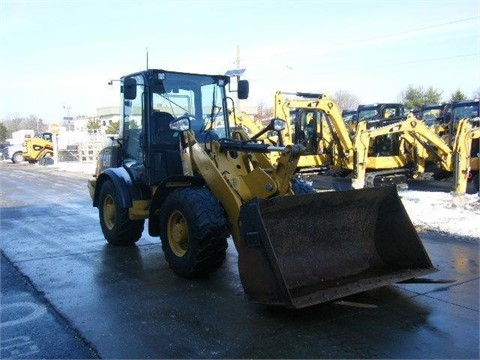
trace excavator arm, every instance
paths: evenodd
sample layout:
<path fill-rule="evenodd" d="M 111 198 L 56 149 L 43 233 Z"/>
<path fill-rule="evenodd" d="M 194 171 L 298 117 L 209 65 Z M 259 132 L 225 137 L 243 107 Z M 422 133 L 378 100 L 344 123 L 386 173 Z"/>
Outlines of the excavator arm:
<path fill-rule="evenodd" d="M 464 119 L 459 122 L 452 150 L 453 154 L 453 162 L 452 166 L 454 170 L 454 192 L 460 195 L 465 194 L 467 185 L 468 176 L 471 170 L 479 170 L 479 156 L 477 153 L 477 157 L 471 157 L 471 151 L 474 139 L 480 139 L 480 127 L 473 128 L 471 123 L 468 119 Z"/>
<path fill-rule="evenodd" d="M 353 144 L 347 127 L 342 119 L 341 112 L 335 102 L 326 95 L 322 94 L 321 93 L 317 99 L 299 99 L 289 100 L 284 97 L 285 93 L 278 91 L 275 94 L 275 117 L 283 119 L 287 122 L 287 129 L 285 137 L 291 140 L 293 131 L 291 126 L 290 115 L 290 109 L 304 109 L 319 110 L 328 116 L 334 131 L 346 156 L 350 156 L 353 149 Z M 298 94 L 303 95 L 300 93 L 295 93 L 294 95 Z"/>

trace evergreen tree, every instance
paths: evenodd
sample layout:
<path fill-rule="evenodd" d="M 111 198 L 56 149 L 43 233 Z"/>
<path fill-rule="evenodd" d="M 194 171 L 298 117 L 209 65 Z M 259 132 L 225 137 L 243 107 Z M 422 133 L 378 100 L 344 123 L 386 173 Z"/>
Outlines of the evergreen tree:
<path fill-rule="evenodd" d="M 107 127 L 105 131 L 107 135 L 108 134 L 118 134 L 119 132 L 119 121 L 112 121 Z"/>
<path fill-rule="evenodd" d="M 87 126 L 86 124 L 88 130 L 96 130 L 100 129 L 101 125 L 100 119 L 91 119 L 87 122 Z"/>
<path fill-rule="evenodd" d="M 466 100 L 467 98 L 465 94 L 458 89 L 453 93 L 452 94 L 450 100 L 449 100 L 450 102 L 462 100 Z"/>
<path fill-rule="evenodd" d="M 0 141 L 4 141 L 9 137 L 8 134 L 8 130 L 6 126 L 2 123 L 0 123 Z"/>
<path fill-rule="evenodd" d="M 402 91 L 400 95 L 400 101 L 404 104 L 406 108 L 411 109 L 417 109 L 427 104 L 441 103 L 441 97 L 443 92 L 438 90 L 431 87 L 425 89 L 421 86 L 414 87 L 413 85 L 409 85 L 406 90 Z"/>

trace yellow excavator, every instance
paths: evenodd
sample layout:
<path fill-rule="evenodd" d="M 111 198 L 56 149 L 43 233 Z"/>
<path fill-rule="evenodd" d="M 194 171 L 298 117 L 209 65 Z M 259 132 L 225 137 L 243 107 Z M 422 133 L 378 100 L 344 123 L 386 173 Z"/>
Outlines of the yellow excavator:
<path fill-rule="evenodd" d="M 412 168 L 412 178 L 417 179 L 423 179 L 428 164 L 433 162 L 437 168 L 451 174 L 453 181 L 452 192 L 459 195 L 465 194 L 467 187 L 467 182 L 474 173 L 478 173 L 478 155 L 473 155 L 474 140 L 480 138 L 480 127 L 473 127 L 469 119 L 463 119 L 459 122 L 453 145 L 450 147 L 429 125 L 409 114 L 404 121 L 393 124 L 371 131 L 366 130 L 365 125 L 360 125 L 355 139 L 357 152 L 357 166 L 356 171 L 359 179 L 367 178 L 366 172 L 369 163 L 368 148 L 367 144 L 372 136 L 382 136 L 394 134 L 398 134 L 399 138 L 414 164 Z"/>
<path fill-rule="evenodd" d="M 276 146 L 259 139 L 268 132 L 281 134 L 285 126 L 285 121 L 274 117 L 269 125 L 253 136 L 230 123 L 230 112 L 235 111 L 228 91 L 237 93 L 239 100 L 248 97 L 248 81 L 237 79 L 236 89 L 231 90 L 231 76 L 184 73 L 155 69 L 151 69 L 121 77 L 121 127 L 120 138 L 100 152 L 95 175 L 87 182 L 93 205 L 98 208 L 101 229 L 107 241 L 116 246 L 130 246 L 140 239 L 147 219 L 150 236 L 159 236 L 166 261 L 177 275 L 188 278 L 204 277 L 220 269 L 226 256 L 227 238 L 231 236 L 238 254 L 239 275 L 247 299 L 256 303 L 301 308 L 436 272 L 399 198 L 395 187 L 318 193 L 294 177 L 305 148 L 300 144 L 284 145 L 280 135 Z M 278 155 L 274 164 L 267 158 L 272 152 Z"/>
<path fill-rule="evenodd" d="M 309 151 L 307 156 L 303 156 L 299 164 L 299 174 L 308 174 L 316 187 L 323 188 L 346 189 L 390 185 L 397 185 L 406 183 L 406 177 L 411 168 L 411 158 L 404 150 L 402 141 L 397 135 L 383 134 L 380 126 L 364 119 L 353 126 L 345 124 L 339 108 L 335 102 L 325 94 L 291 93 L 284 93 L 277 91 L 275 95 L 275 116 L 285 120 L 292 125 L 285 130 L 285 144 L 298 143 L 305 145 Z M 367 147 L 368 153 L 365 159 L 358 159 L 359 148 Z M 365 135 L 360 139 L 357 135 L 360 130 L 368 132 L 368 141 Z M 387 123 L 395 123 L 399 121 L 399 116 L 395 115 L 396 121 L 390 119 Z M 364 167 L 358 173 L 360 160 Z M 289 94 L 294 99 L 286 99 Z M 359 143 L 362 139 L 368 143 Z"/>
<path fill-rule="evenodd" d="M 378 104 L 360 107 L 360 120 L 354 128 L 347 126 L 340 115 L 339 109 L 333 100 L 322 94 L 290 93 L 276 92 L 275 97 L 275 116 L 286 120 L 289 125 L 285 128 L 284 135 L 286 144 L 302 144 L 306 146 L 308 155 L 301 158 L 297 172 L 302 175 L 325 174 L 335 176 L 309 176 L 315 188 L 329 188 L 344 189 L 406 184 L 408 178 L 423 179 L 428 164 L 435 163 L 438 168 L 453 177 L 452 192 L 460 195 L 466 192 L 468 180 L 478 187 L 478 140 L 479 129 L 471 119 L 457 120 L 450 128 L 456 128 L 455 133 L 451 135 L 451 144 L 445 141 L 445 136 L 441 137 L 433 128 L 415 118 L 412 114 L 403 117 L 403 108 L 398 104 Z M 478 114 L 474 102 L 461 102 L 472 113 Z M 369 113 L 381 113 L 381 120 L 367 118 Z M 383 113 L 390 111 L 392 115 L 386 119 Z M 294 95 L 294 99 L 287 99 L 284 95 Z"/>
<path fill-rule="evenodd" d="M 415 135 L 417 143 L 414 147 L 419 157 L 417 163 L 419 170 L 413 180 L 409 181 L 412 186 L 417 186 L 416 180 L 421 180 L 422 186 L 427 184 L 433 188 L 453 190 L 454 194 L 464 194 L 468 188 L 468 192 L 479 192 L 480 127 L 479 99 L 469 100 L 455 101 L 444 106 L 443 115 L 437 119 L 442 123 L 434 127 L 428 126 L 432 133 L 425 131 L 419 131 L 422 127 L 418 127 Z"/>

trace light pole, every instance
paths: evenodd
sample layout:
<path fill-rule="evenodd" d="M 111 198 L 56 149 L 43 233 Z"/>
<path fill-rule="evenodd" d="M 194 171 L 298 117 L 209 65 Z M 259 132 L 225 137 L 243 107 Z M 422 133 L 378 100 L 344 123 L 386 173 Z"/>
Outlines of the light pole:
<path fill-rule="evenodd" d="M 66 105 L 63 105 L 64 113 L 64 120 L 67 120 L 68 127 L 68 131 L 71 131 L 71 125 L 70 121 L 73 119 L 70 116 L 70 109 L 72 108 Z M 67 113 L 65 117 L 65 109 Z"/>

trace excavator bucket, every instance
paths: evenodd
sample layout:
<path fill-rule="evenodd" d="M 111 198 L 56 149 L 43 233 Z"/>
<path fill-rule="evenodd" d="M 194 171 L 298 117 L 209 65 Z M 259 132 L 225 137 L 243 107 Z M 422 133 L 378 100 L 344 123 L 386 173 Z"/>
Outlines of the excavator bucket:
<path fill-rule="evenodd" d="M 242 244 L 238 247 L 240 276 L 248 301 L 295 308 L 300 308 L 344 297 L 353 294 L 403 281 L 437 271 L 433 266 L 409 217 L 394 187 L 386 187 L 278 197 L 266 200 L 255 198 L 241 206 L 239 225 Z"/>

